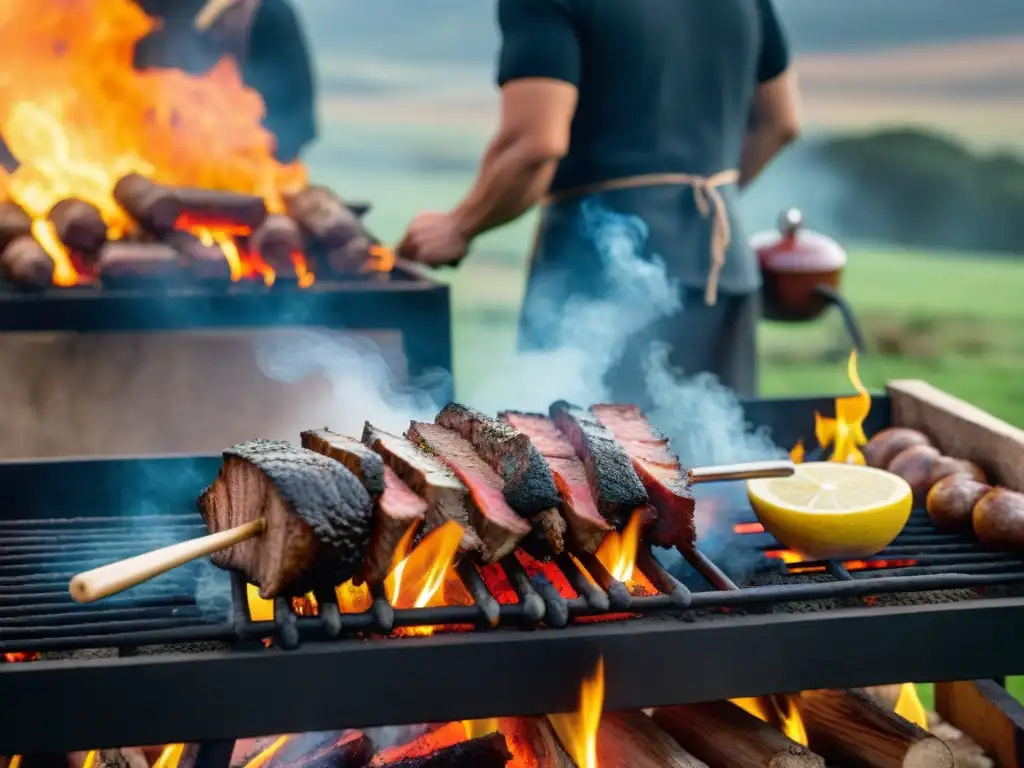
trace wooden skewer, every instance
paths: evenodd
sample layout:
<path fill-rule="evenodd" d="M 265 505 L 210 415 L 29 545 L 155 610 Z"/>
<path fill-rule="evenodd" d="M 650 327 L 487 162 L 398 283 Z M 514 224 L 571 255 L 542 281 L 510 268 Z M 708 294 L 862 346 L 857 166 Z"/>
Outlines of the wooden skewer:
<path fill-rule="evenodd" d="M 225 12 L 239 0 L 208 0 L 196 15 L 193 20 L 193 26 L 196 31 L 201 32 L 207 32 Z"/>
<path fill-rule="evenodd" d="M 262 533 L 265 527 L 265 520 L 261 518 L 237 527 L 172 545 L 81 573 L 72 578 L 69 584 L 69 592 L 73 600 L 79 603 L 89 603 L 129 589 L 184 564 L 258 536 Z"/>

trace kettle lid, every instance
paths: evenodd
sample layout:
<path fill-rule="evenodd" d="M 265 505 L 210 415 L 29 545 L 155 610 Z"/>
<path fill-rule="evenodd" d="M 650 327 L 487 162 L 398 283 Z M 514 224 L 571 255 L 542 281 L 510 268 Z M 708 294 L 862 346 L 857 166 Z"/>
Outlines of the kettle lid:
<path fill-rule="evenodd" d="M 811 272 L 836 270 L 846 266 L 847 254 L 844 248 L 832 238 L 806 228 L 802 212 L 796 208 L 789 208 L 781 213 L 777 220 L 777 229 L 756 234 L 751 239 L 751 246 L 757 253 L 763 265 L 790 271 Z"/>

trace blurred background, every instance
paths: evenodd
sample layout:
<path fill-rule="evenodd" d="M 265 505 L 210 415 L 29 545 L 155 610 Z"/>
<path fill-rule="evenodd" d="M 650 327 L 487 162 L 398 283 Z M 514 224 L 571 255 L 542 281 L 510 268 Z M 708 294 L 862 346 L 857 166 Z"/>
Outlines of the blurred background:
<path fill-rule="evenodd" d="M 858 0 L 855 6 L 818 0 L 775 0 L 794 47 L 805 100 L 805 134 L 745 197 L 747 234 L 772 225 L 782 208 L 802 207 L 808 226 L 839 239 L 851 252 L 844 288 L 863 325 L 871 354 L 860 366 L 866 384 L 873 389 L 893 377 L 921 377 L 1014 423 L 1024 425 L 1024 301 L 1024 3 L 1019 0 Z M 492 79 L 497 40 L 493 3 L 480 0 L 298 0 L 319 69 L 321 137 L 307 158 L 312 175 L 352 199 L 373 200 L 370 225 L 386 242 L 394 242 L 415 212 L 452 206 L 473 179 L 479 154 L 494 125 L 496 100 Z M 454 287 L 456 386 L 463 392 L 513 351 L 515 318 L 523 286 L 525 260 L 533 219 L 487 236 L 461 270 L 442 274 Z M 848 387 L 843 361 L 850 347 L 835 316 L 808 326 L 765 325 L 761 336 L 763 394 L 841 392 Z"/>

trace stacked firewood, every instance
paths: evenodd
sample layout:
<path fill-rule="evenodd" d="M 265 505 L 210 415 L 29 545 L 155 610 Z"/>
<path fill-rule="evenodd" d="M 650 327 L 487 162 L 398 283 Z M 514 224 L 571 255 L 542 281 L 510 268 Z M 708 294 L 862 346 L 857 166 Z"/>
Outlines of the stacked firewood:
<path fill-rule="evenodd" d="M 237 252 L 253 256 L 286 283 L 303 279 L 303 269 L 349 276 L 363 271 L 373 256 L 373 244 L 359 220 L 361 210 L 351 207 L 326 187 L 312 186 L 285 198 L 286 213 L 270 213 L 262 197 L 212 190 L 164 186 L 135 173 L 119 180 L 112 195 L 134 225 L 122 238 L 110 239 L 108 226 L 98 207 L 81 199 L 63 199 L 48 211 L 46 232 L 51 232 L 67 252 L 76 271 L 89 282 L 105 287 L 152 283 L 225 283 L 240 278 L 221 242 L 199 236 L 201 227 L 226 235 Z M 55 283 L 55 263 L 41 241 L 41 229 L 15 201 L 0 202 L 0 273 L 7 282 L 23 290 L 44 290 Z"/>

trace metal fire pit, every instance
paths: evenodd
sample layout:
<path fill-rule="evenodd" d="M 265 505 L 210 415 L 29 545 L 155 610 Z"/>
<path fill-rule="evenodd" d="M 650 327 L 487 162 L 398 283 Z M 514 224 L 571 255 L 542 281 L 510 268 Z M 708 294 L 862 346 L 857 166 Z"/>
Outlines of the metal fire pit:
<path fill-rule="evenodd" d="M 580 680 L 601 654 L 606 662 L 606 708 L 635 708 L 827 687 L 847 687 L 919 680 L 977 679 L 1024 672 L 1018 639 L 1024 631 L 1024 558 L 982 551 L 970 538 L 937 533 L 923 513 L 916 513 L 904 532 L 867 570 L 851 572 L 838 563 L 767 565 L 752 582 L 738 585 L 707 559 L 695 554 L 686 592 L 658 573 L 664 594 L 617 604 L 615 584 L 560 604 L 540 580 L 519 584 L 519 604 L 498 606 L 472 567 L 459 573 L 475 600 L 471 606 L 387 612 L 379 603 L 364 614 L 342 615 L 322 604 L 320 617 L 298 617 L 279 604 L 273 623 L 250 619 L 241 582 L 198 565 L 175 572 L 117 598 L 90 606 L 72 605 L 66 593 L 67 579 L 78 570 L 201 532 L 193 498 L 217 471 L 219 456 L 0 464 L 7 519 L 0 523 L 0 651 L 63 652 L 104 646 L 108 657 L 0 664 L 0 697 L 17 703 L 0 731 L 0 754 L 64 751 L 130 744 L 206 742 L 265 734 L 573 710 Z M 746 407 L 750 422 L 771 428 L 783 446 L 813 433 L 813 411 L 831 412 L 831 398 L 750 402 Z M 478 630 L 399 639 L 373 636 L 390 622 L 395 626 L 465 624 Z M 116 513 L 141 496 L 160 501 L 163 516 L 125 519 Z M 765 534 L 736 534 L 732 545 L 754 554 L 779 546 Z M 867 430 L 873 432 L 889 424 L 889 399 L 876 397 Z M 640 618 L 580 623 L 578 619 L 625 611 Z M 550 626 L 536 626 L 537 593 Z M 199 600 L 196 592 L 212 589 L 220 600 Z M 733 510 L 736 521 L 753 519 L 747 510 Z M 819 568 L 813 575 L 793 573 L 807 566 Z M 276 648 L 263 647 L 265 637 L 275 637 Z"/>

